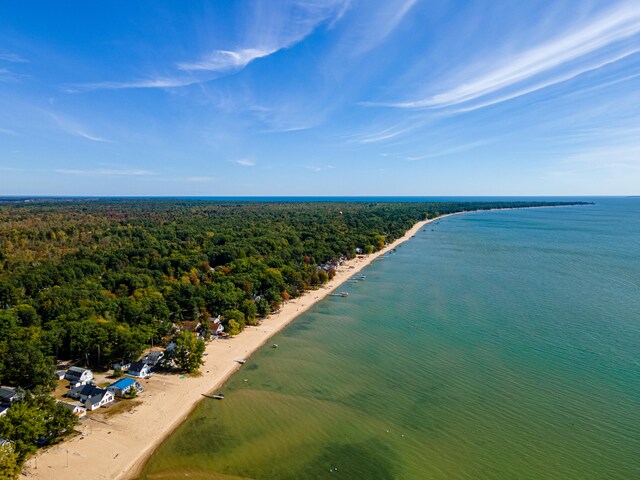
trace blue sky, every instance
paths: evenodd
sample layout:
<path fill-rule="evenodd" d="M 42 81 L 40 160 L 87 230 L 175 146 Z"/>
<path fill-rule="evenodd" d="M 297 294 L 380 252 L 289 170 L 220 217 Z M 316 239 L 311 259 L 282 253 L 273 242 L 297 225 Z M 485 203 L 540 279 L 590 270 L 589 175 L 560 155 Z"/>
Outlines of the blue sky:
<path fill-rule="evenodd" d="M 87 195 L 619 195 L 640 193 L 640 4 L 634 1 L 375 0 L 119 1 L 108 2 L 26 0 L 0 3 L 0 194 Z"/>

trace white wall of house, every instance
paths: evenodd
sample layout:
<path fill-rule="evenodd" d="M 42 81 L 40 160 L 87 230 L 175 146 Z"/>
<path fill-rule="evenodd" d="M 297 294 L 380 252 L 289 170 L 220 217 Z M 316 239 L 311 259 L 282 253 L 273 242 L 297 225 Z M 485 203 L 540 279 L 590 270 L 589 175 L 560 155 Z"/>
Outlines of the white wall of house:
<path fill-rule="evenodd" d="M 107 391 L 108 392 L 105 392 L 101 401 L 97 404 L 91 405 L 90 400 L 89 398 L 85 403 L 86 408 L 91 411 L 95 410 L 114 401 L 114 396 L 111 392 Z"/>

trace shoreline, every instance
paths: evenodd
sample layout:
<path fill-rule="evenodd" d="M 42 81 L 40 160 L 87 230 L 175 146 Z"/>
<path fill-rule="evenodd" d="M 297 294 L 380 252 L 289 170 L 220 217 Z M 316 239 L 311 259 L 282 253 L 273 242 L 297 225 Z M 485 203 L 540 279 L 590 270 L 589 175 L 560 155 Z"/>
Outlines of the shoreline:
<path fill-rule="evenodd" d="M 276 334 L 375 260 L 410 239 L 426 225 L 450 216 L 477 212 L 508 209 L 493 209 L 489 210 L 472 210 L 452 213 L 417 222 L 401 237 L 377 252 L 347 261 L 337 270 L 334 279 L 316 290 L 307 291 L 301 296 L 286 302 L 278 312 L 262 320 L 258 326 L 246 327 L 242 334 L 227 340 L 217 339 L 207 344 L 200 376 L 190 377 L 174 374 L 154 374 L 151 379 L 142 381 L 146 391 L 141 395 L 142 404 L 132 404 L 128 410 L 109 417 L 109 409 L 101 412 L 100 418 L 93 416 L 83 421 L 78 429 L 80 434 L 38 453 L 26 461 L 24 469 L 28 472 L 28 478 L 51 480 L 61 479 L 76 480 L 92 479 L 131 480 L 137 478 L 146 462 L 160 444 L 189 416 L 200 401 L 206 400 L 202 395 L 220 387 L 243 366 L 236 361 L 248 358 Z M 522 207 L 523 208 L 547 208 L 552 206 Z"/>

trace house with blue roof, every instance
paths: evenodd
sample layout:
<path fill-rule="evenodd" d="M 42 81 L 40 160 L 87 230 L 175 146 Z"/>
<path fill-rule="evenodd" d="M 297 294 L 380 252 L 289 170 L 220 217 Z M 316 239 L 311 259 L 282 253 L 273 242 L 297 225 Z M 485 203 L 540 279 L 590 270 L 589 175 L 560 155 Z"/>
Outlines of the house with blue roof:
<path fill-rule="evenodd" d="M 133 378 L 126 377 L 120 379 L 107 387 L 107 390 L 113 394 L 114 396 L 121 397 L 135 390 L 137 394 L 144 391 L 144 387 L 140 384 Z"/>

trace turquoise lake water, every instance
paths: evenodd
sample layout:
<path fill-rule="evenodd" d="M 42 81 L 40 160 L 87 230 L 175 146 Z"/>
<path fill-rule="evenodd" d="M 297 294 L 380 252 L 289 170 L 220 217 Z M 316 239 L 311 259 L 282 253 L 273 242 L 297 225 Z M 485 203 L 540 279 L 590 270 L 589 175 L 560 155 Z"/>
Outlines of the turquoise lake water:
<path fill-rule="evenodd" d="M 521 479 L 640 480 L 640 198 L 605 198 L 590 206 L 469 213 L 440 220 L 361 272 L 368 276 L 364 282 L 344 284 L 349 298 L 330 297 L 314 307 L 273 339 L 279 348 L 261 348 L 224 387 L 225 401 L 202 401 L 191 416 L 154 454 L 140 478 L 253 479 Z"/>

